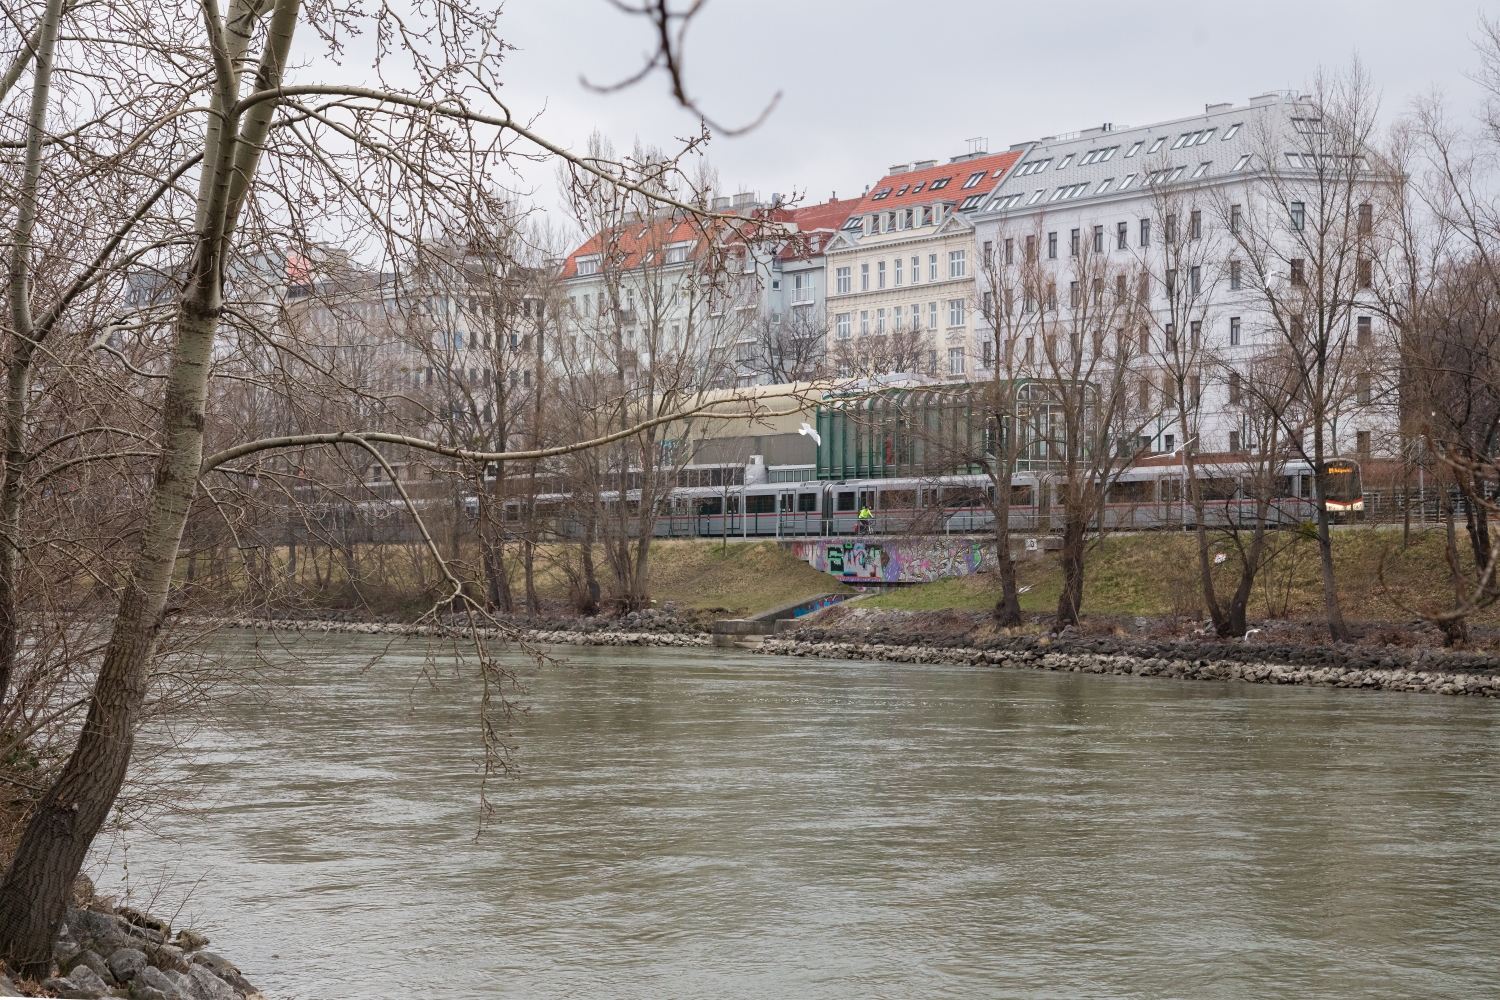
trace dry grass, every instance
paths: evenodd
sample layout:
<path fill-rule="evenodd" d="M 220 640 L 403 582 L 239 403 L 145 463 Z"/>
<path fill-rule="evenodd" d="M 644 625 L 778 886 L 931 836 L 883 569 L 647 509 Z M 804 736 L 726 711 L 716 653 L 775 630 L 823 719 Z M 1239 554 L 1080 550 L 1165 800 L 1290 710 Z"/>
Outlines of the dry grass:
<path fill-rule="evenodd" d="M 1409 545 L 1403 548 L 1400 529 L 1356 527 L 1334 531 L 1335 570 L 1345 617 L 1357 621 L 1406 621 L 1415 618 L 1418 606 L 1451 601 L 1453 591 L 1444 554 L 1445 539 L 1441 530 L 1413 531 Z M 1089 554 L 1083 602 L 1085 612 L 1124 615 L 1203 617 L 1194 542 L 1191 535 L 1158 533 L 1108 537 Z M 1252 596 L 1250 611 L 1253 618 L 1293 619 L 1320 618 L 1323 610 L 1322 585 L 1315 540 L 1293 531 L 1274 532 L 1271 548 L 1274 553 Z M 993 607 L 998 594 L 998 577 L 984 575 L 917 586 L 869 599 L 869 606 L 924 610 L 951 608 L 978 610 Z M 1023 611 L 1053 611 L 1061 586 L 1061 572 L 1054 556 L 1019 565 L 1020 583 L 1032 588 L 1020 598 Z M 1236 582 L 1233 555 L 1216 570 L 1219 593 L 1228 594 Z M 1493 611 L 1474 617 L 1475 624 L 1500 621 L 1500 615 Z M 1460 552 L 1463 557 L 1468 538 L 1460 530 Z M 1472 571 L 1472 559 L 1461 558 L 1463 569 Z M 1221 542 L 1214 551 L 1233 552 Z M 1383 559 L 1385 587 L 1380 582 Z"/>

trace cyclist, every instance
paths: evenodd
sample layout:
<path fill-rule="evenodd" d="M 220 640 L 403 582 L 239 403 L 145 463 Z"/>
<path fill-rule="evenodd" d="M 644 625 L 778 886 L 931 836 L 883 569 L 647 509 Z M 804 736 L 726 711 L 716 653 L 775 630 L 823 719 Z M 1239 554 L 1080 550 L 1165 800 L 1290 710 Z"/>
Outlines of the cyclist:
<path fill-rule="evenodd" d="M 858 533 L 864 534 L 868 534 L 873 520 L 873 514 L 867 502 L 862 506 L 858 516 Z"/>

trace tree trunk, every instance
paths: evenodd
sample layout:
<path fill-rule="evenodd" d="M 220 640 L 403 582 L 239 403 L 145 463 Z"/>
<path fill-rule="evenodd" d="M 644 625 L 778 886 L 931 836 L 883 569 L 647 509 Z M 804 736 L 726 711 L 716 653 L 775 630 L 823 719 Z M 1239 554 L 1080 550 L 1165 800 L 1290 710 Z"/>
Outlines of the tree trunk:
<path fill-rule="evenodd" d="M 1076 505 L 1070 500 L 1065 514 L 1063 534 L 1060 556 L 1064 579 L 1058 602 L 1055 629 L 1060 630 L 1068 625 L 1077 624 L 1082 605 L 1087 517 L 1081 515 L 1074 509 Z"/>
<path fill-rule="evenodd" d="M 522 539 L 522 551 L 526 600 L 528 613 L 533 616 L 539 616 L 541 612 L 540 600 L 535 586 L 534 569 L 534 560 L 536 547 L 534 539 L 529 535 Z"/>
<path fill-rule="evenodd" d="M 1456 531 L 1456 512 L 1454 500 L 1449 498 L 1446 522 L 1446 550 L 1445 554 L 1449 567 L 1457 605 L 1461 606 L 1465 598 L 1465 584 L 1459 561 Z M 1467 637 L 1465 621 L 1462 617 L 1441 623 L 1445 647 L 1457 646 L 1466 643 Z"/>
<path fill-rule="evenodd" d="M 163 444 L 140 544 L 124 586 L 112 634 L 94 688 L 87 717 L 76 747 L 58 777 L 32 811 L 0 891 L 0 953 L 22 977 L 42 979 L 50 972 L 52 945 L 66 909 L 74 881 L 97 832 L 107 818 L 129 767 L 138 714 L 146 694 L 150 665 L 185 521 L 195 492 L 202 455 L 205 398 L 219 308 L 217 293 L 199 294 L 183 304 L 177 346 L 162 410 Z"/>
<path fill-rule="evenodd" d="M 993 613 L 996 624 L 1002 627 L 1018 627 L 1022 621 L 1017 591 L 1015 566 L 1010 547 L 1009 514 L 1013 497 L 1013 488 L 1007 468 L 996 480 L 996 503 L 993 510 L 995 522 L 997 568 L 999 573 L 1002 593 L 995 605 Z"/>

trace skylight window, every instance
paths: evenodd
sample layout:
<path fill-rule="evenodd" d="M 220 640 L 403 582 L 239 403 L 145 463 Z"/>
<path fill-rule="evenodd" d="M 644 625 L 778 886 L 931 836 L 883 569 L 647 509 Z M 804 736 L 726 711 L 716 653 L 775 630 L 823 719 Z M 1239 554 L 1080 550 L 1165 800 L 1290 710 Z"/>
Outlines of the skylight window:
<path fill-rule="evenodd" d="M 1202 132 L 1196 143 L 1198 145 L 1208 142 L 1211 137 L 1216 130 L 1215 128 L 1210 128 Z"/>
<path fill-rule="evenodd" d="M 1034 205 L 1042 197 L 1046 190 L 1045 188 L 1043 189 L 1039 189 L 1033 193 L 1033 194 L 1027 202 L 1027 205 Z"/>
<path fill-rule="evenodd" d="M 908 191 L 909 185 L 902 185 L 895 193 L 896 196 L 899 197 L 903 195 Z"/>
<path fill-rule="evenodd" d="M 1227 141 L 1235 136 L 1237 132 L 1241 127 L 1242 123 L 1235 123 L 1228 128 L 1222 138 Z"/>
<path fill-rule="evenodd" d="M 970 210 L 976 207 L 984 196 L 981 194 L 975 194 L 967 197 L 960 207 L 960 210 Z"/>
<path fill-rule="evenodd" d="M 1144 144 L 1144 140 L 1137 140 L 1132 145 L 1129 151 L 1125 154 L 1126 158 L 1132 157 L 1137 154 Z"/>
<path fill-rule="evenodd" d="M 1252 154 L 1246 153 L 1242 155 L 1234 168 L 1235 172 L 1241 171 L 1248 165 L 1252 158 Z"/>
<path fill-rule="evenodd" d="M 1123 190 L 1129 187 L 1135 179 L 1137 175 L 1136 173 L 1131 173 L 1126 175 L 1116 190 Z"/>
<path fill-rule="evenodd" d="M 911 193 L 914 195 L 921 192 L 926 182 L 919 182 L 912 187 Z"/>
<path fill-rule="evenodd" d="M 891 194 L 892 188 L 887 187 L 878 190 L 871 198 L 872 201 L 881 200 L 885 199 Z"/>
<path fill-rule="evenodd" d="M 1207 171 L 1211 164 L 1211 161 L 1202 163 L 1196 168 L 1191 176 L 1194 179 L 1202 177 Z"/>
<path fill-rule="evenodd" d="M 1108 178 L 1101 182 L 1095 192 L 1096 195 L 1101 194 L 1107 191 L 1115 178 Z"/>
<path fill-rule="evenodd" d="M 1184 133 L 1175 141 L 1171 147 L 1173 151 L 1185 145 L 1190 145 L 1196 138 L 1199 133 Z"/>
<path fill-rule="evenodd" d="M 1293 168 L 1299 168 L 1303 166 L 1301 154 L 1293 152 L 1289 152 L 1285 154 L 1289 166 Z"/>
<path fill-rule="evenodd" d="M 1065 195 L 1068 189 L 1064 187 L 1060 187 L 1054 191 L 1052 195 L 1048 200 L 1049 202 L 1053 202 L 1057 201 Z"/>
<path fill-rule="evenodd" d="M 855 216 L 848 219 L 842 228 L 846 230 L 859 230 L 863 228 L 863 217 L 859 216 Z"/>
<path fill-rule="evenodd" d="M 1099 150 L 1091 150 L 1084 155 L 1079 161 L 1079 165 L 1083 166 L 1091 164 L 1101 151 Z"/>
<path fill-rule="evenodd" d="M 1113 146 L 1104 150 L 1095 162 L 1107 162 L 1114 154 L 1118 150 L 1119 146 Z"/>
<path fill-rule="evenodd" d="M 1178 167 L 1174 170 L 1172 170 L 1170 175 L 1166 180 L 1174 182 L 1179 179 L 1185 171 L 1186 167 Z"/>
<path fill-rule="evenodd" d="M 987 176 L 988 170 L 981 170 L 970 175 L 963 185 L 961 189 L 970 189 L 978 185 Z"/>
<path fill-rule="evenodd" d="M 952 180 L 951 176 L 933 180 L 929 186 L 929 191 L 935 191 L 947 186 L 947 184 Z"/>
<path fill-rule="evenodd" d="M 1057 169 L 1061 170 L 1069 166 L 1075 155 L 1069 152 L 1062 160 L 1059 164 Z"/>
<path fill-rule="evenodd" d="M 1160 137 L 1155 140 L 1147 151 L 1148 155 L 1156 153 L 1165 142 L 1167 137 Z"/>
<path fill-rule="evenodd" d="M 1024 193 L 1014 193 L 999 199 L 992 207 L 996 210 L 1006 210 L 1015 206 L 1024 197 Z"/>

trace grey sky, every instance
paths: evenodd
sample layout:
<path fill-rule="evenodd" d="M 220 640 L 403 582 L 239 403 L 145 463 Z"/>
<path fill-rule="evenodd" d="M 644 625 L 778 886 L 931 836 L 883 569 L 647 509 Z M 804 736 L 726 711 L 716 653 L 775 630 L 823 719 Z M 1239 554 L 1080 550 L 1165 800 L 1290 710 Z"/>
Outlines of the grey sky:
<path fill-rule="evenodd" d="M 969 137 L 986 136 L 993 151 L 1026 139 L 1112 122 L 1138 125 L 1201 111 L 1205 103 L 1235 101 L 1273 89 L 1304 88 L 1319 66 L 1344 67 L 1357 51 L 1382 93 L 1386 116 L 1397 113 L 1417 94 L 1437 87 L 1465 111 L 1477 102 L 1477 88 L 1463 76 L 1477 66 L 1471 43 L 1480 9 L 1470 1 L 1430 0 L 1420 3 L 1267 0 L 1256 4 L 1187 2 L 1028 4 L 916 0 L 711 0 L 689 37 L 687 69 L 691 88 L 709 114 L 731 126 L 751 120 L 778 89 L 783 101 L 764 126 L 741 138 L 716 138 L 709 151 L 726 188 L 774 192 L 806 191 L 809 201 L 857 194 L 891 163 L 961 154 Z M 508 0 L 501 26 L 518 50 L 507 56 L 506 95 L 517 113 L 546 109 L 539 126 L 546 135 L 579 148 L 596 125 L 627 149 L 635 137 L 664 146 L 695 128 L 692 117 L 673 105 L 660 76 L 614 96 L 589 93 L 579 83 L 580 73 L 605 83 L 633 72 L 651 43 L 647 25 L 617 12 L 603 0 Z"/>

